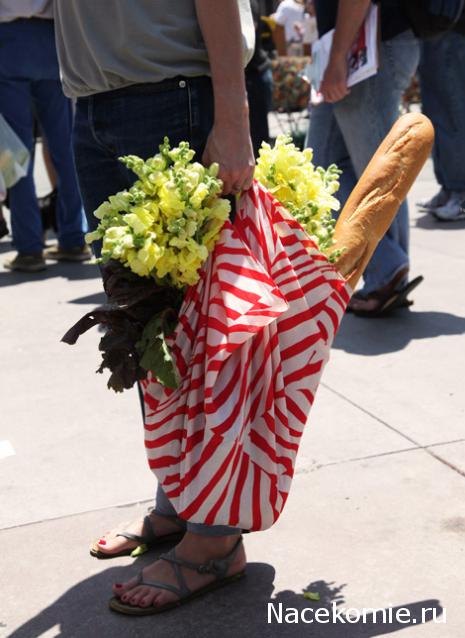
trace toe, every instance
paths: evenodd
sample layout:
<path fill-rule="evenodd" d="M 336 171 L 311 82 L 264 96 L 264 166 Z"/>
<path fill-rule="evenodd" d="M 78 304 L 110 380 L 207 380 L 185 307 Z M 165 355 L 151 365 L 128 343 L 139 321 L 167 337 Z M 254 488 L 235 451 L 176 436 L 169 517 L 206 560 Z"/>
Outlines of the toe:
<path fill-rule="evenodd" d="M 147 592 L 139 601 L 139 606 L 142 607 L 148 607 L 153 604 L 155 604 L 156 596 L 157 598 L 157 593 L 155 592 Z"/>
<path fill-rule="evenodd" d="M 159 606 L 174 602 L 174 601 L 178 600 L 178 596 L 166 590 L 158 591 L 156 598 L 152 603 L 155 606 Z"/>
<path fill-rule="evenodd" d="M 124 593 L 123 585 L 119 583 L 117 583 L 112 586 L 112 591 L 114 595 L 119 597 L 120 596 Z"/>
<path fill-rule="evenodd" d="M 129 604 L 133 606 L 140 606 L 140 601 L 147 596 L 148 592 L 146 587 L 138 587 L 133 590 L 127 594 L 129 599 L 128 600 Z"/>
<path fill-rule="evenodd" d="M 156 592 L 151 601 L 151 604 L 156 607 L 162 605 L 163 603 L 163 592 Z"/>
<path fill-rule="evenodd" d="M 124 583 L 118 583 L 113 585 L 112 590 L 115 596 L 121 597 L 132 589 L 136 586 L 138 581 L 136 577 Z"/>

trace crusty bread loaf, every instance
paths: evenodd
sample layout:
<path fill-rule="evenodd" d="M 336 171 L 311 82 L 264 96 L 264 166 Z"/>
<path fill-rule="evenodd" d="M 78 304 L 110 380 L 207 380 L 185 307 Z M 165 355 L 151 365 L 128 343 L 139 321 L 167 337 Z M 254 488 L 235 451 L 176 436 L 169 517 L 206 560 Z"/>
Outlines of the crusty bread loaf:
<path fill-rule="evenodd" d="M 419 113 L 408 113 L 398 119 L 374 155 L 350 196 L 339 218 L 335 228 L 335 248 L 342 249 L 342 253 L 335 263 L 335 267 L 347 279 L 350 286 L 354 289 L 380 240 L 389 228 L 399 207 L 429 155 L 434 139 L 434 130 L 429 119 Z"/>

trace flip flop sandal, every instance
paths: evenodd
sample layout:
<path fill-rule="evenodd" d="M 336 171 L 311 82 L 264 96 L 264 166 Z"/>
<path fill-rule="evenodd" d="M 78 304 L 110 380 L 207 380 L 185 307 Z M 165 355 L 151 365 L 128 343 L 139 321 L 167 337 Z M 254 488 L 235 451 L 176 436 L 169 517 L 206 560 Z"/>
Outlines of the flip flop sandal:
<path fill-rule="evenodd" d="M 382 317 L 390 314 L 393 310 L 404 307 L 409 307 L 414 303 L 406 297 L 424 280 L 423 276 L 419 276 L 398 289 L 397 286 L 398 280 L 403 273 L 399 273 L 399 275 L 395 277 L 391 283 L 379 291 L 375 291 L 366 295 L 359 295 L 355 294 L 354 297 L 364 300 L 373 299 L 378 301 L 379 305 L 372 310 L 357 310 L 349 306 L 348 311 L 360 317 Z"/>
<path fill-rule="evenodd" d="M 138 544 L 136 548 L 128 549 L 115 553 L 110 554 L 101 551 L 97 541 L 90 547 L 90 554 L 94 557 L 100 559 L 109 559 L 124 556 L 136 557 L 148 551 L 155 546 L 170 542 L 176 543 L 180 541 L 184 535 L 185 531 L 185 522 L 181 519 L 174 515 L 165 517 L 172 520 L 178 524 L 182 529 L 178 532 L 162 535 L 157 535 L 153 528 L 150 516 L 146 515 L 144 518 L 142 535 L 137 535 L 129 532 L 123 531 L 117 533 L 115 537 L 122 537 L 134 541 Z"/>
<path fill-rule="evenodd" d="M 412 300 L 408 300 L 407 297 L 423 280 L 425 278 L 423 276 L 419 276 L 414 279 L 408 283 L 398 291 L 396 291 L 396 295 L 390 302 L 384 305 L 381 311 L 384 315 L 398 308 L 411 306 L 414 302 Z"/>
<path fill-rule="evenodd" d="M 374 310 L 376 311 L 368 311 L 359 310 L 361 311 L 356 311 L 352 308 L 349 305 L 346 310 L 346 314 L 354 314 L 358 316 L 363 316 L 362 312 L 368 314 L 364 316 L 371 315 L 372 312 L 378 313 L 379 309 Z M 404 299 L 404 301 L 398 305 L 396 305 L 396 308 L 406 308 L 411 306 L 414 304 L 413 300 Z M 365 300 L 368 298 L 372 297 L 372 295 L 362 296 L 358 296 L 356 292 L 353 296 L 353 298 Z M 377 314 L 372 316 L 378 316 Z"/>
<path fill-rule="evenodd" d="M 172 585 L 158 581 L 144 581 L 142 571 L 139 572 L 135 586 L 142 585 L 166 590 L 175 593 L 180 599 L 159 606 L 139 607 L 124 603 L 117 597 L 112 597 L 109 602 L 109 606 L 112 611 L 133 616 L 141 616 L 158 614 L 180 606 L 193 599 L 224 586 L 236 582 L 245 576 L 245 569 L 228 577 L 226 574 L 234 558 L 242 544 L 242 535 L 230 553 L 222 559 L 211 560 L 204 564 L 192 562 L 176 558 L 175 547 L 169 552 L 160 556 L 160 559 L 169 562 L 172 566 L 179 586 Z M 180 567 L 186 567 L 201 574 L 211 574 L 215 576 L 215 580 L 207 585 L 193 592 L 188 588 Z"/>

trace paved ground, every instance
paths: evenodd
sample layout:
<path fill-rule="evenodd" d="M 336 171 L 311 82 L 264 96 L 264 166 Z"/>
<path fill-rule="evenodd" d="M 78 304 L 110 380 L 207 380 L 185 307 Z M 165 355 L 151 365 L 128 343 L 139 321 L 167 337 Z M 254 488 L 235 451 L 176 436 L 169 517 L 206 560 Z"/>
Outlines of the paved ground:
<path fill-rule="evenodd" d="M 148 557 L 100 562 L 88 556 L 88 542 L 115 523 L 137 516 L 147 506 L 154 491 L 154 481 L 145 461 L 136 394 L 113 395 L 106 390 L 104 377 L 96 375 L 98 332 L 89 333 L 73 348 L 58 342 L 66 328 L 101 300 L 98 272 L 94 266 L 52 266 L 44 273 L 29 277 L 0 270 L 0 384 L 2 399 L 0 413 L 0 529 L 2 600 L 0 607 L 0 636 L 13 638 L 178 636 L 276 638 L 280 637 L 369 638 L 397 631 L 402 638 L 464 638 L 463 577 L 465 566 L 465 393 L 463 387 L 465 304 L 463 285 L 465 274 L 465 224 L 440 225 L 412 209 L 412 275 L 423 274 L 426 280 L 415 294 L 415 308 L 383 321 L 345 317 L 304 439 L 293 490 L 281 520 L 271 531 L 246 538 L 250 564 L 247 582 L 157 618 L 136 619 L 117 616 L 106 610 L 111 584 L 146 564 Z M 370 608 L 407 607 L 416 623 L 267 624 L 268 602 L 301 609 L 338 603 L 340 607 Z M 413 189 L 411 201 L 436 190 L 428 165 Z M 421 607 L 435 608 L 437 622 L 422 623 Z M 303 599 L 304 589 L 320 593 L 320 603 Z M 9 241 L 0 241 L 0 260 L 11 254 Z"/>

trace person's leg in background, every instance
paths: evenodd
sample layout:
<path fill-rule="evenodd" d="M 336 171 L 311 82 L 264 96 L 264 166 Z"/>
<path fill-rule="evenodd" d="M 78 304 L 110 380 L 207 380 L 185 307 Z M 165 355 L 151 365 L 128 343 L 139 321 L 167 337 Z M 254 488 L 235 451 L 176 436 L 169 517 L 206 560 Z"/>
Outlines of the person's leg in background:
<path fill-rule="evenodd" d="M 431 212 L 440 220 L 451 221 L 465 219 L 463 208 L 465 197 L 465 164 L 463 154 L 463 145 L 457 141 L 465 139 L 465 84 L 463 80 L 463 72 L 465 65 L 465 35 L 453 31 L 421 43 L 421 59 L 419 67 L 419 73 L 423 112 L 431 119 L 435 129 L 435 141 L 433 149 L 433 161 L 436 179 L 441 187 L 441 191 L 430 200 L 421 202 L 420 206 Z"/>
<path fill-rule="evenodd" d="M 35 71 L 34 62 L 37 54 L 34 33 L 28 20 L 16 20 L 12 22 L 0 23 L 0 111 L 8 123 L 25 145 L 33 158 L 34 148 L 31 85 L 32 78 Z M 15 258 L 5 263 L 6 268 L 29 272 L 43 270 L 46 266 L 42 253 L 43 247 L 42 229 L 33 176 L 33 161 L 30 161 L 27 175 L 17 182 L 9 191 L 9 203 L 14 247 L 18 253 Z M 28 46 L 24 47 L 24 42 L 28 42 Z"/>
<path fill-rule="evenodd" d="M 72 125 L 72 108 L 71 101 L 64 96 L 59 80 L 42 80 L 33 83 L 33 95 L 36 106 L 36 111 L 51 157 L 54 167 L 56 167 L 58 192 L 57 206 L 58 248 L 46 250 L 46 256 L 59 258 L 58 249 L 63 253 L 63 258 L 79 261 L 89 257 L 89 251 L 85 245 L 84 234 L 87 228 L 85 221 L 77 180 L 71 143 Z"/>
<path fill-rule="evenodd" d="M 0 37 L 2 44 L 0 51 L 0 110 L 33 155 L 34 149 L 33 120 L 33 102 L 49 143 L 62 188 L 59 216 L 61 224 L 60 237 L 67 249 L 83 251 L 83 220 L 70 145 L 71 121 L 71 104 L 63 95 L 60 83 L 52 20 L 22 19 L 0 24 Z M 40 270 L 46 267 L 43 257 L 43 228 L 33 180 L 33 162 L 31 161 L 27 176 L 18 182 L 10 191 L 12 219 L 13 240 L 19 255 L 6 266 L 18 270 Z"/>
<path fill-rule="evenodd" d="M 43 246 L 42 227 L 33 176 L 33 161 L 30 161 L 27 175 L 18 181 L 9 191 L 9 205 L 11 213 L 11 226 L 14 246 L 18 253 L 15 258 L 5 263 L 6 268 L 30 272 L 39 271 L 45 269 L 46 265 L 42 255 Z M 7 53 L 3 50 L 0 54 L 0 110 L 7 122 L 19 137 L 29 151 L 32 159 L 34 150 L 33 123 L 31 104 L 31 83 L 26 79 L 9 79 L 4 76 L 1 67 L 1 59 Z M 0 39 L 3 27 L 12 25 L 0 25 Z"/>
<path fill-rule="evenodd" d="M 332 164 L 336 164 L 342 172 L 340 176 L 340 188 L 335 194 L 341 205 L 341 210 L 344 205 L 356 183 L 357 179 L 349 154 L 334 114 L 332 104 L 322 103 L 310 107 L 309 120 L 309 126 L 304 147 L 313 149 L 313 163 L 326 169 Z"/>
<path fill-rule="evenodd" d="M 155 90 L 150 85 L 125 89 L 78 100 L 74 130 L 74 143 L 76 164 L 82 198 L 90 228 L 95 229 L 97 221 L 92 212 L 112 194 L 130 187 L 137 178 L 117 160 L 121 155 L 134 154 L 146 158 L 155 154 L 165 135 L 169 136 L 172 147 L 183 141 L 189 141 L 197 154 L 196 159 L 200 160 L 213 120 L 213 105 L 210 81 L 206 77 L 193 80 L 171 80 L 169 91 Z M 155 534 L 160 537 L 179 531 L 179 525 L 173 519 L 175 511 L 159 487 L 154 509 L 149 516 Z M 135 548 L 138 543 L 116 535 L 121 530 L 113 530 L 94 545 L 102 553 L 110 555 Z M 237 529 L 202 525 L 188 526 L 188 530 L 199 536 L 231 536 L 239 534 Z M 127 531 L 139 535 L 143 534 L 143 520 L 139 519 L 128 527 Z"/>
<path fill-rule="evenodd" d="M 357 177 L 361 175 L 379 145 L 399 115 L 399 108 L 402 94 L 408 86 L 417 67 L 419 58 L 419 45 L 411 32 L 407 31 L 381 44 L 379 70 L 376 75 L 352 87 L 349 95 L 339 102 L 334 104 L 334 113 L 351 158 Z M 404 202 L 387 234 L 378 246 L 365 272 L 363 291 L 350 303 L 353 310 L 357 303 L 360 311 L 376 312 L 379 305 L 376 293 L 392 285 L 396 288 L 406 288 L 409 264 L 408 246 L 409 228 L 407 203 Z M 372 299 L 366 299 L 369 295 L 373 295 Z"/>
<path fill-rule="evenodd" d="M 440 38 L 431 41 L 425 40 L 420 43 L 420 61 L 418 69 L 418 74 L 421 96 L 422 112 L 430 118 L 435 129 L 435 140 L 432 152 L 433 166 L 436 180 L 440 186 L 440 191 L 431 198 L 421 200 L 418 204 L 420 208 L 430 211 L 448 202 L 449 194 L 445 187 L 445 180 L 441 168 L 441 164 L 439 160 L 439 135 L 442 128 L 448 129 L 448 116 L 447 111 L 443 106 L 443 100 L 447 100 L 446 93 L 442 84 L 442 76 L 445 72 L 443 67 L 444 61 L 442 55 L 445 49 L 439 43 Z"/>
<path fill-rule="evenodd" d="M 61 84 L 55 42 L 53 20 L 33 20 L 25 22 L 29 37 L 33 39 L 36 58 L 30 65 L 31 91 L 36 115 L 42 132 L 46 138 L 52 161 L 58 177 L 57 219 L 58 225 L 58 248 L 52 248 L 45 252 L 47 257 L 80 261 L 89 257 L 90 253 L 84 241 L 84 233 L 86 228 L 77 181 L 71 144 L 72 122 L 72 102 L 64 96 Z"/>

